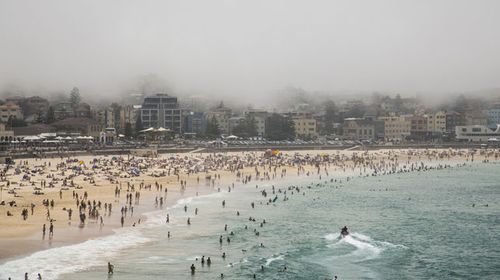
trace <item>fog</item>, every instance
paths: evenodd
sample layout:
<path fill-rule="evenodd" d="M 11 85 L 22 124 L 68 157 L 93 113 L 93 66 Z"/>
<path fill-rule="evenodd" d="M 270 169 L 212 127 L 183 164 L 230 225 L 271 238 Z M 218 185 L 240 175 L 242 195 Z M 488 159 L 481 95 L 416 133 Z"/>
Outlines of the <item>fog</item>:
<path fill-rule="evenodd" d="M 70 91 L 73 86 L 78 86 L 84 98 L 109 98 L 141 91 L 144 79 L 154 80 L 154 89 L 164 89 L 171 94 L 231 97 L 238 101 L 264 104 L 268 98 L 278 98 L 284 87 L 295 87 L 314 92 L 345 93 L 382 91 L 412 95 L 426 93 L 439 95 L 500 87 L 500 1 L 441 0 L 315 1 L 270 0 L 132 1 L 35 1 L 1 0 L 0 8 L 0 89 L 9 94 L 17 92 L 57 94 Z"/>

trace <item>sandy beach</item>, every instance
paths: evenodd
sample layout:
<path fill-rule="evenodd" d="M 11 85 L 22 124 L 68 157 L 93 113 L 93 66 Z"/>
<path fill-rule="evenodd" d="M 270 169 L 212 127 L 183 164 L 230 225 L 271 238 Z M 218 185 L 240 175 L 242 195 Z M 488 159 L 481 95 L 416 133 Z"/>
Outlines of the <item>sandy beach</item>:
<path fill-rule="evenodd" d="M 366 152 L 360 151 L 287 151 L 278 156 L 264 156 L 264 152 L 212 154 L 165 154 L 152 159 L 117 156 L 81 156 L 77 158 L 25 159 L 19 160 L 2 174 L 2 199 L 5 203 L 0 206 L 0 260 L 3 261 L 48 248 L 82 242 L 89 239 L 113 233 L 113 229 L 121 227 L 121 217 L 124 217 L 123 226 L 128 227 L 145 220 L 144 213 L 168 207 L 184 196 L 188 197 L 216 192 L 221 188 L 228 188 L 232 183 L 248 180 L 272 180 L 284 175 L 292 176 L 327 173 L 349 177 L 396 171 L 400 168 L 418 167 L 420 163 L 448 164 L 454 162 L 486 160 L 498 157 L 498 151 L 477 151 L 474 155 L 468 150 L 455 150 L 438 149 L 434 150 L 378 150 Z M 89 204 L 86 209 L 79 209 L 76 202 Z M 51 220 L 54 226 L 53 237 L 48 233 Z M 84 222 L 80 221 L 79 212 L 88 214 Z M 94 218 L 90 217 L 91 204 L 97 213 Z M 111 213 L 105 209 L 104 204 L 113 204 Z M 68 209 L 72 209 L 72 217 L 69 221 Z M 23 210 L 27 211 L 25 221 L 22 216 Z M 42 233 L 44 223 L 46 227 L 45 237 Z M 123 207 L 127 207 L 127 212 L 122 212 Z M 42 204 L 48 201 L 48 207 Z"/>

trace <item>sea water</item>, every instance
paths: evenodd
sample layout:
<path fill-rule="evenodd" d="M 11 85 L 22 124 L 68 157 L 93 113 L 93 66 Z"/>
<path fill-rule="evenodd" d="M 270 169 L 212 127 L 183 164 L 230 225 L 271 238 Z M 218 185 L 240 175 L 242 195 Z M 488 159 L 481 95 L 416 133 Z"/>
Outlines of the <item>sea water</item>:
<path fill-rule="evenodd" d="M 107 261 L 113 262 L 115 269 L 111 279 L 220 279 L 222 273 L 225 279 L 253 279 L 254 274 L 257 279 L 332 279 L 335 275 L 340 279 L 500 279 L 500 164 L 474 163 L 466 166 L 430 171 L 357 178 L 348 181 L 330 182 L 331 177 L 313 175 L 284 180 L 252 182 L 246 185 L 238 184 L 229 193 L 226 186 L 221 186 L 221 192 L 195 197 L 185 197 L 167 209 L 148 213 L 147 221 L 136 227 L 117 229 L 114 235 L 94 239 L 78 244 L 41 251 L 0 265 L 0 278 L 22 279 L 24 272 L 29 272 L 32 280 L 39 271 L 45 279 L 107 279 Z M 351 234 L 340 239 L 340 228 L 345 225 L 349 227 Z M 202 266 L 200 259 L 211 257 L 212 264 Z M 190 264 L 197 266 L 195 274 L 191 275 Z M 299 187 L 300 192 L 288 190 L 291 185 Z M 170 214 L 170 222 L 166 223 L 166 213 Z M 267 198 L 262 196 L 263 189 L 268 193 Z M 288 200 L 283 201 L 285 189 Z M 273 184 L 277 194 L 271 193 Z M 267 202 L 277 196 L 276 202 Z M 188 216 L 192 225 L 186 225 Z M 194 214 L 195 208 L 199 209 L 198 215 Z M 223 244 L 218 242 L 222 234 Z"/>

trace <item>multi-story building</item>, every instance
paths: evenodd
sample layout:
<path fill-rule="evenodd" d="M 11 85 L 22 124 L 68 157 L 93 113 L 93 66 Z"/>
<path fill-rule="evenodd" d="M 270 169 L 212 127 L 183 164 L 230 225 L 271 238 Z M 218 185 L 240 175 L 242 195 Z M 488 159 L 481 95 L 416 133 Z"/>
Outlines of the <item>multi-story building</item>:
<path fill-rule="evenodd" d="M 268 112 L 266 110 L 256 109 L 248 109 L 245 113 L 246 116 L 249 116 L 254 118 L 256 124 L 257 132 L 258 136 L 264 136 L 265 134 L 265 126 L 266 120 L 268 116 Z"/>
<path fill-rule="evenodd" d="M 361 118 L 348 118 L 344 120 L 343 133 L 344 138 L 354 140 L 373 140 L 384 137 L 384 123 L 383 121 L 363 119 Z"/>
<path fill-rule="evenodd" d="M 229 130 L 228 134 L 233 134 L 234 129 L 239 125 L 245 120 L 245 118 L 240 116 L 236 116 L 229 118 L 228 122 L 229 124 Z"/>
<path fill-rule="evenodd" d="M 142 124 L 143 128 L 161 128 L 159 127 L 167 128 L 174 132 L 179 134 L 182 133 L 182 111 L 179 107 L 177 97 L 173 97 L 166 94 L 156 94 L 156 95 L 145 97 L 140 111 Z"/>
<path fill-rule="evenodd" d="M 456 129 L 455 131 L 456 126 L 464 126 L 465 124 L 465 118 L 464 114 L 457 112 L 453 111 L 451 112 L 447 112 L 446 115 L 446 132 L 450 134 L 455 134 Z"/>
<path fill-rule="evenodd" d="M 184 133 L 187 133 L 201 135 L 205 133 L 206 132 L 207 122 L 206 114 L 202 112 L 189 112 L 185 115 L 184 122 Z"/>
<path fill-rule="evenodd" d="M 137 117 L 139 110 L 141 106 L 137 105 L 125 105 L 120 108 L 120 113 L 119 126 L 123 131 L 126 127 L 128 122 L 130 124 L 132 128 L 134 128 L 137 120 Z"/>
<path fill-rule="evenodd" d="M 410 116 L 387 116 L 378 118 L 384 122 L 384 136 L 386 140 L 390 140 L 401 141 L 405 140 L 410 135 L 411 123 Z"/>
<path fill-rule="evenodd" d="M 427 138 L 428 134 L 427 123 L 427 118 L 424 116 L 420 115 L 418 116 L 414 116 L 410 117 L 411 126 L 410 127 L 410 134 L 412 138 L 422 140 Z"/>
<path fill-rule="evenodd" d="M 494 105 L 494 106 L 488 110 L 487 111 L 486 113 L 487 117 L 487 121 L 488 127 L 493 128 L 494 128 L 498 125 L 496 124 L 500 124 L 500 102 L 499 102 L 495 104 Z"/>
<path fill-rule="evenodd" d="M 114 108 L 109 107 L 98 109 L 97 110 L 93 112 L 94 117 L 92 118 L 103 127 L 106 128 L 115 128 L 116 123 L 115 122 L 115 117 L 113 109 Z"/>
<path fill-rule="evenodd" d="M 465 125 L 479 125 L 486 126 L 487 124 L 487 118 L 485 112 L 480 110 L 470 110 L 465 112 Z"/>
<path fill-rule="evenodd" d="M 83 102 L 79 104 L 78 105 L 75 109 L 75 116 L 81 118 L 90 118 L 91 116 L 91 108 L 89 104 Z"/>
<path fill-rule="evenodd" d="M 230 108 L 223 106 L 225 105 L 221 102 L 219 105 L 212 110 L 207 113 L 208 122 L 209 121 L 210 121 L 215 117 L 216 120 L 218 124 L 221 134 L 229 135 L 230 131 L 229 120 L 230 119 L 232 115 L 232 111 Z"/>
<path fill-rule="evenodd" d="M 468 125 L 466 126 L 456 126 L 456 139 L 459 140 L 475 142 L 486 142 L 493 138 L 496 141 L 500 140 L 500 125 L 497 125 L 495 131 L 483 125 Z"/>
<path fill-rule="evenodd" d="M 427 119 L 427 131 L 431 133 L 432 134 L 441 134 L 446 132 L 446 113 L 442 111 L 438 111 L 440 112 L 426 114 L 425 116 Z"/>
<path fill-rule="evenodd" d="M 8 102 L 0 106 L 0 120 L 5 123 L 7 123 L 10 118 L 14 118 L 22 120 L 23 119 L 23 115 L 21 107 L 13 102 Z"/>
<path fill-rule="evenodd" d="M 27 118 L 31 117 L 32 119 L 36 119 L 36 116 L 45 116 L 48 110 L 49 106 L 50 105 L 48 100 L 44 98 L 37 96 L 32 96 L 25 99 L 24 99 L 20 105 L 23 111 L 23 115 Z"/>
<path fill-rule="evenodd" d="M 294 118 L 293 120 L 295 128 L 295 133 L 297 138 L 312 138 L 317 136 L 316 121 L 315 119 L 311 118 Z"/>
<path fill-rule="evenodd" d="M 13 136 L 14 138 L 14 131 L 6 129 L 6 125 L 4 123 L 0 123 L 0 140 L 1 142 L 6 141 L 8 141 L 8 139 L 12 139 Z"/>
<path fill-rule="evenodd" d="M 54 105 L 54 117 L 56 120 L 60 120 L 68 118 L 73 117 L 75 116 L 75 112 L 70 102 L 61 102 Z"/>

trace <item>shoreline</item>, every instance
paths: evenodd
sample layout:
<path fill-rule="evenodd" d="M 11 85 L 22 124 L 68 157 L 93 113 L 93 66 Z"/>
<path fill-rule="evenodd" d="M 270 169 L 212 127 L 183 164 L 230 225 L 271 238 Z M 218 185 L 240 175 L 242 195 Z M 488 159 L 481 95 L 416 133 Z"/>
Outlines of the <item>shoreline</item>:
<path fill-rule="evenodd" d="M 48 249 L 82 243 L 89 240 L 101 238 L 115 234 L 117 229 L 121 228 L 120 224 L 117 220 L 113 220 L 109 217 L 105 217 L 104 227 L 101 231 L 97 222 L 88 224 L 82 229 L 72 226 L 60 227 L 56 227 L 54 239 L 50 242 L 46 239 L 41 242 L 41 233 L 34 232 L 26 236 L 14 237 L 6 237 L 0 238 L 0 248 L 2 248 L 0 256 L 0 263 L 3 263 L 30 255 L 36 252 Z M 164 188 L 168 187 L 168 194 L 164 205 L 163 210 L 167 209 L 184 197 L 194 197 L 197 195 L 204 195 L 216 192 L 218 186 L 222 188 L 227 184 L 235 183 L 239 181 L 233 172 L 226 170 L 212 170 L 208 174 L 219 174 L 221 178 L 217 180 L 217 186 L 213 185 L 207 186 L 206 182 L 194 183 L 195 177 L 201 174 L 181 178 L 188 182 L 184 192 L 178 184 L 179 177 L 177 180 L 169 181 L 170 177 L 157 178 L 153 177 L 147 180 L 151 182 L 164 180 L 167 181 Z M 131 227 L 132 222 L 140 218 L 144 223 L 147 219 L 145 214 L 161 210 L 160 208 L 154 206 L 154 197 L 162 192 L 152 190 L 144 192 L 145 196 L 133 217 L 126 219 L 125 228 Z M 339 170 L 332 171 L 331 176 L 335 173 L 342 176 L 349 176 L 357 173 L 353 170 Z M 306 172 L 311 172 L 315 176 L 315 168 L 311 166 L 305 166 L 302 175 Z M 241 170 L 243 174 L 253 174 L 253 167 L 246 167 Z M 294 177 L 300 175 L 294 174 L 294 170 L 289 174 L 292 175 L 281 179 L 288 180 L 293 180 Z M 384 150 L 371 151 L 374 155 L 386 151 Z M 119 210 L 118 206 L 112 210 L 115 215 Z M 277 175 L 276 178 L 265 182 L 272 182 L 280 179 Z M 108 192 L 113 189 L 113 185 L 107 187 Z M 117 200 L 122 203 L 123 196 Z M 316 154 L 319 151 L 308 151 Z M 290 166 L 284 166 L 291 169 L 295 169 Z M 357 151 L 349 151 L 351 154 Z M 79 222 L 73 219 L 73 223 Z M 426 159 L 421 160 L 428 162 Z M 333 153 L 337 153 L 336 149 Z M 421 159 L 413 159 L 419 161 Z M 145 178 L 142 178 L 143 183 Z M 461 155 L 459 158 L 463 159 Z"/>

